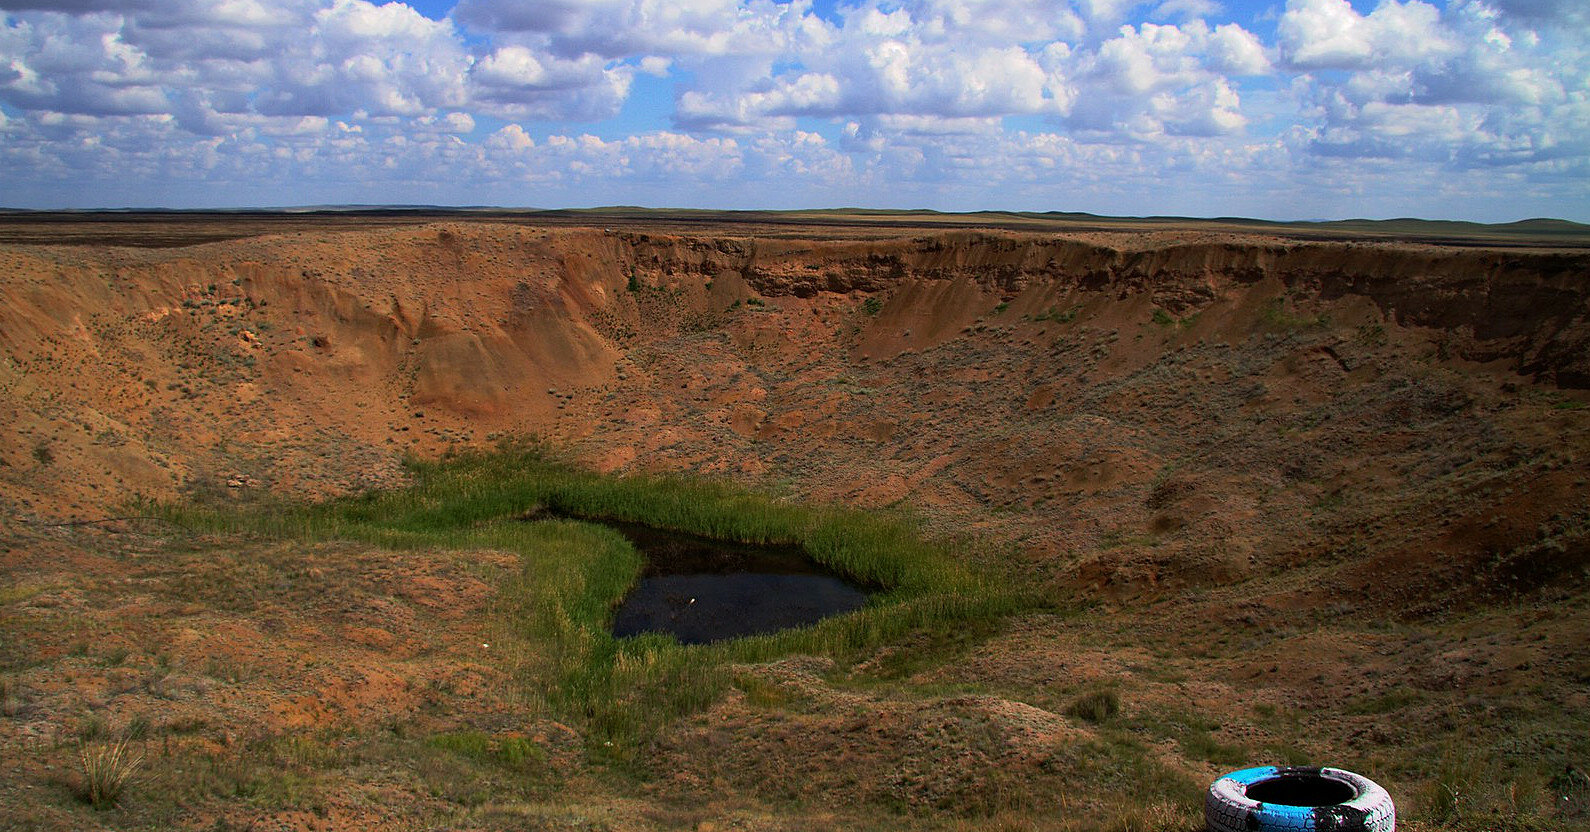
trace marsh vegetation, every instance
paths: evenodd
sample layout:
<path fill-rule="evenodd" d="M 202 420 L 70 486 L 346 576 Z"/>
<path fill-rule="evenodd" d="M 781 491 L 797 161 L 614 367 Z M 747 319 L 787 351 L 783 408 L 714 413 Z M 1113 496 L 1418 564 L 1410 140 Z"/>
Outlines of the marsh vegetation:
<path fill-rule="evenodd" d="M 913 635 L 929 638 L 1039 605 L 1039 599 L 968 568 L 942 544 L 925 540 L 906 515 L 794 503 L 722 483 L 664 476 L 609 477 L 561 463 L 536 446 L 505 444 L 495 451 L 462 453 L 437 462 L 413 461 L 410 487 L 312 504 L 235 507 L 217 504 L 144 506 L 178 523 L 211 531 L 305 541 L 348 540 L 398 550 L 431 549 L 508 551 L 520 558 L 520 571 L 500 589 L 494 610 L 501 627 L 500 649 L 508 651 L 522 690 L 549 717 L 582 725 L 594 756 L 625 761 L 663 725 L 714 702 L 732 682 L 731 666 L 795 654 L 844 658 Z M 685 645 L 661 633 L 615 638 L 610 626 L 614 610 L 642 573 L 644 560 L 622 533 L 602 523 L 550 518 L 527 523 L 520 518 L 540 513 L 608 518 L 731 541 L 798 544 L 819 563 L 859 583 L 880 588 L 866 607 L 815 624 L 704 645 Z"/>

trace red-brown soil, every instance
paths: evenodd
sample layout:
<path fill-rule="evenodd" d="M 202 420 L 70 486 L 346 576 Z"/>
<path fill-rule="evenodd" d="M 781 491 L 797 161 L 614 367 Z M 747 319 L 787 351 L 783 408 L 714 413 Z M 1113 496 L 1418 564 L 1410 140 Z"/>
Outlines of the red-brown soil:
<path fill-rule="evenodd" d="M 1298 240 L 1201 230 L 1073 233 L 818 228 L 779 236 L 456 222 L 337 228 L 161 248 L 14 244 L 0 247 L 0 477 L 0 617 L 15 709 L 0 719 L 3 757 L 41 748 L 0 793 L 43 829 L 117 820 L 61 801 L 50 767 L 70 764 L 61 744 L 91 714 L 117 725 L 152 708 L 210 744 L 301 730 L 353 731 L 438 712 L 417 730 L 517 730 L 577 769 L 570 727 L 526 724 L 480 644 L 494 641 L 482 616 L 508 564 L 474 555 L 391 555 L 346 547 L 262 552 L 259 590 L 182 600 L 184 582 L 212 565 L 235 590 L 255 560 L 195 552 L 166 563 L 139 557 L 151 528 L 127 524 L 49 525 L 118 515 L 132 496 L 237 500 L 328 496 L 402 483 L 402 459 L 532 433 L 602 471 L 689 470 L 821 501 L 909 508 L 936 534 L 975 537 L 977 557 L 1092 613 L 1025 617 L 958 649 L 953 659 L 884 676 L 947 691 L 927 704 L 874 681 L 849 687 L 801 659 L 746 671 L 777 709 L 737 694 L 670 734 L 654 752 L 679 775 L 632 790 L 583 775 L 585 827 L 851 828 L 877 805 L 911 813 L 997 789 L 974 772 L 1023 765 L 1059 782 L 1097 773 L 1049 750 L 1093 729 L 1059 713 L 1087 683 L 1115 680 L 1127 714 L 1209 713 L 1216 741 L 1255 749 L 1304 730 L 1313 753 L 1396 768 L 1390 748 L 1461 746 L 1456 720 L 1503 731 L 1508 707 L 1579 714 L 1526 736 L 1586 728 L 1590 658 L 1585 596 L 1590 537 L 1590 253 L 1575 249 Z M 400 777 L 368 776 L 304 817 L 198 795 L 194 818 L 241 828 L 374 828 L 433 823 L 454 798 Z M 1225 766 L 1169 743 L 1165 759 L 1201 778 Z M 1422 802 L 1429 771 L 1391 783 L 1400 805 Z M 991 810 L 1038 818 L 1029 798 L 1007 795 Z M 506 809 L 458 828 L 495 828 L 521 817 Z"/>

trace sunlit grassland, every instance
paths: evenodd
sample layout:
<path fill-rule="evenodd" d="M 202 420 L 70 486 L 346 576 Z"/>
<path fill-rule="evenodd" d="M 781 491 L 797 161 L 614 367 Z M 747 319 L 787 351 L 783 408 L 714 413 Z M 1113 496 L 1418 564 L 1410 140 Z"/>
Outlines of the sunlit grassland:
<path fill-rule="evenodd" d="M 494 550 L 517 553 L 522 568 L 500 588 L 493 610 L 504 634 L 500 648 L 522 694 L 551 717 L 584 726 L 594 755 L 616 761 L 632 760 L 639 745 L 671 719 L 709 706 L 733 680 L 729 666 L 797 653 L 844 657 L 918 633 L 947 632 L 1038 604 L 1036 597 L 1014 590 L 996 576 L 975 573 L 946 546 L 925 540 L 909 520 L 894 514 L 796 503 L 719 482 L 665 476 L 604 476 L 551 460 L 535 447 L 506 446 L 494 452 L 470 453 L 440 461 L 412 462 L 412 486 L 319 503 L 242 507 L 187 504 L 151 507 L 173 520 L 203 531 L 305 541 L 351 540 L 391 549 Z M 537 507 L 561 515 L 612 518 L 743 542 L 799 542 L 815 559 L 861 582 L 881 588 L 865 608 L 806 627 L 708 645 L 684 646 L 659 634 L 616 640 L 608 631 L 609 615 L 640 574 L 643 561 L 626 539 L 605 525 L 565 519 L 524 519 Z"/>

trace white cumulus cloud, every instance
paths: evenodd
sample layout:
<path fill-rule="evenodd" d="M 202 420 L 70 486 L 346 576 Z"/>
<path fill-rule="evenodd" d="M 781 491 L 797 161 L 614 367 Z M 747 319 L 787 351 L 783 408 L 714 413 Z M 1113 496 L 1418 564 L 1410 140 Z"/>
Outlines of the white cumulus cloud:
<path fill-rule="evenodd" d="M 293 195 L 262 202 L 358 201 L 347 189 L 369 188 L 368 201 L 438 201 L 428 188 L 471 188 L 521 205 L 527 181 L 577 202 L 742 191 L 746 199 L 807 198 L 857 203 L 868 192 L 935 204 L 1087 191 L 1105 204 L 1134 192 L 1162 195 L 1165 177 L 1223 184 L 1228 199 L 1241 200 L 1244 186 L 1268 193 L 1280 180 L 1353 200 L 1395 171 L 1495 194 L 1527 182 L 1531 193 L 1590 205 L 1590 8 L 1579 0 L 1411 0 L 1288 0 L 1269 28 L 1219 0 L 851 0 L 818 11 L 811 0 L 461 0 L 451 14 L 433 20 L 402 1 L 345 0 L 0 0 L 0 190 L 48 201 L 74 180 L 166 193 L 268 194 L 272 183 L 300 183 Z"/>

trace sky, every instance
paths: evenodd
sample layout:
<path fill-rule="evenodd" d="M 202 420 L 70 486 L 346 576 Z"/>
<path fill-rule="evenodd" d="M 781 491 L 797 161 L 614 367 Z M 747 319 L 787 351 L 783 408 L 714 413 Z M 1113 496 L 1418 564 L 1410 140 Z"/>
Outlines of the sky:
<path fill-rule="evenodd" d="M 0 0 L 0 206 L 33 208 L 228 207 L 370 204 L 487 205 L 546 208 L 615 205 L 703 208 L 875 207 L 1314 219 L 1416 217 L 1502 222 L 1542 215 L 1590 222 L 1590 3 L 1585 0 L 1147 0 L 408 0 Z"/>

